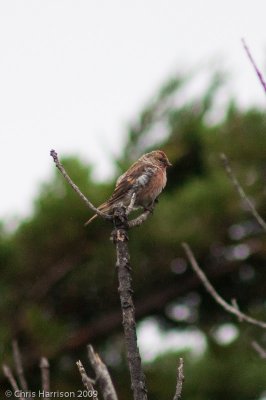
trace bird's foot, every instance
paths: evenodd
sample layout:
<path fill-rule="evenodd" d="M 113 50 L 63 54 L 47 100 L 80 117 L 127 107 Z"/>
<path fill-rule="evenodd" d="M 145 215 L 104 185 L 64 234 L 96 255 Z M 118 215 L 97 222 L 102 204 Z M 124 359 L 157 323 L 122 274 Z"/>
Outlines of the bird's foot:
<path fill-rule="evenodd" d="M 144 207 L 144 211 L 146 212 L 147 211 L 151 213 L 152 214 L 153 214 L 155 206 L 155 205 L 153 202 L 152 204 L 146 207 Z"/>

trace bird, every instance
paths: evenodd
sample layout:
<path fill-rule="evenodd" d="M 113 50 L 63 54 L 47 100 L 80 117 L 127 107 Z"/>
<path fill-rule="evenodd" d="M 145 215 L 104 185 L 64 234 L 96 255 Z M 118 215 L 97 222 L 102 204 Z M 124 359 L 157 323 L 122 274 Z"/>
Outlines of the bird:
<path fill-rule="evenodd" d="M 158 197 L 166 185 L 167 179 L 166 171 L 168 167 L 172 166 L 163 150 L 155 150 L 141 156 L 130 168 L 117 179 L 114 191 L 110 198 L 97 208 L 102 212 L 110 215 L 115 207 L 122 206 L 128 207 L 131 203 L 133 194 L 135 196 L 133 208 L 134 210 L 142 207 L 145 210 L 152 210 Z M 92 222 L 97 217 L 97 213 L 85 223 L 85 227 Z"/>

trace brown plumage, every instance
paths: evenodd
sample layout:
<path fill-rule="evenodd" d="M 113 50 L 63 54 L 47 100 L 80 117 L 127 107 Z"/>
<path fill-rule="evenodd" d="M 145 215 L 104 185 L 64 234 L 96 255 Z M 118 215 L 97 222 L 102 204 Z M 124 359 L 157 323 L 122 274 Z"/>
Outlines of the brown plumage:
<path fill-rule="evenodd" d="M 115 189 L 111 197 L 97 208 L 107 214 L 111 214 L 114 207 L 120 205 L 129 206 L 133 193 L 135 193 L 134 209 L 141 207 L 148 209 L 152 207 L 155 201 L 165 186 L 167 181 L 166 172 L 166 168 L 171 165 L 165 153 L 160 150 L 155 150 L 142 156 L 123 174 L 117 179 Z M 87 225 L 97 217 L 97 213 L 87 221 L 85 225 Z"/>

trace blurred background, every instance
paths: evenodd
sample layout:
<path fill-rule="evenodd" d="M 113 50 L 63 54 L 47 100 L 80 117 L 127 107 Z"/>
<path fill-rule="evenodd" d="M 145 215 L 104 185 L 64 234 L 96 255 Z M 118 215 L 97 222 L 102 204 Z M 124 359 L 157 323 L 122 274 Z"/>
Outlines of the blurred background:
<path fill-rule="evenodd" d="M 130 249 L 133 272 L 139 344 L 144 363 L 150 399 L 168 398 L 174 395 L 178 356 L 185 359 L 185 381 L 183 397 L 187 399 L 266 399 L 266 364 L 252 348 L 253 339 L 266 348 L 266 333 L 261 329 L 239 322 L 222 310 L 206 292 L 190 268 L 180 244 L 185 240 L 190 244 L 200 264 L 218 291 L 228 301 L 236 297 L 241 310 L 257 318 L 265 320 L 266 256 L 265 236 L 234 190 L 222 166 L 219 156 L 221 152 L 226 153 L 238 178 L 262 216 L 266 217 L 265 162 L 265 95 L 243 50 L 240 39 L 245 37 L 261 70 L 265 71 L 265 37 L 263 33 L 265 6 L 261 0 L 244 5 L 241 1 L 217 3 L 206 1 L 100 1 L 94 4 L 86 1 L 34 1 L 0 2 L 0 59 L 1 105 L 0 134 L 1 151 L 0 254 L 1 277 L 0 284 L 0 360 L 12 365 L 11 342 L 16 337 L 22 352 L 27 376 L 32 390 L 40 389 L 39 358 L 44 355 L 50 359 L 52 390 L 81 390 L 81 381 L 74 361 L 81 359 L 88 368 L 85 345 L 92 343 L 108 365 L 120 398 L 131 398 L 129 378 L 126 366 L 115 266 L 115 250 L 109 239 L 112 226 L 99 219 L 86 229 L 82 225 L 92 215 L 56 170 L 49 153 L 51 147 L 56 149 L 71 177 L 95 205 L 99 204 L 111 194 L 117 177 L 144 152 L 157 148 L 164 149 L 172 163 L 167 186 L 152 217 L 144 224 L 130 232 Z M 9 386 L 1 374 L 0 379 L 1 392 Z"/>

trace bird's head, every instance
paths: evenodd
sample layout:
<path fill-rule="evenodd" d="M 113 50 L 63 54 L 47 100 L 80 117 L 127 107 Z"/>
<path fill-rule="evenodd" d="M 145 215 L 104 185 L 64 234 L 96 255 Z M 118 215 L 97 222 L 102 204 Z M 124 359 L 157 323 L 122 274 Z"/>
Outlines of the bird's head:
<path fill-rule="evenodd" d="M 155 150 L 151 152 L 144 155 L 145 159 L 149 161 L 154 164 L 164 168 L 172 166 L 172 165 L 169 161 L 165 153 L 161 150 Z"/>

